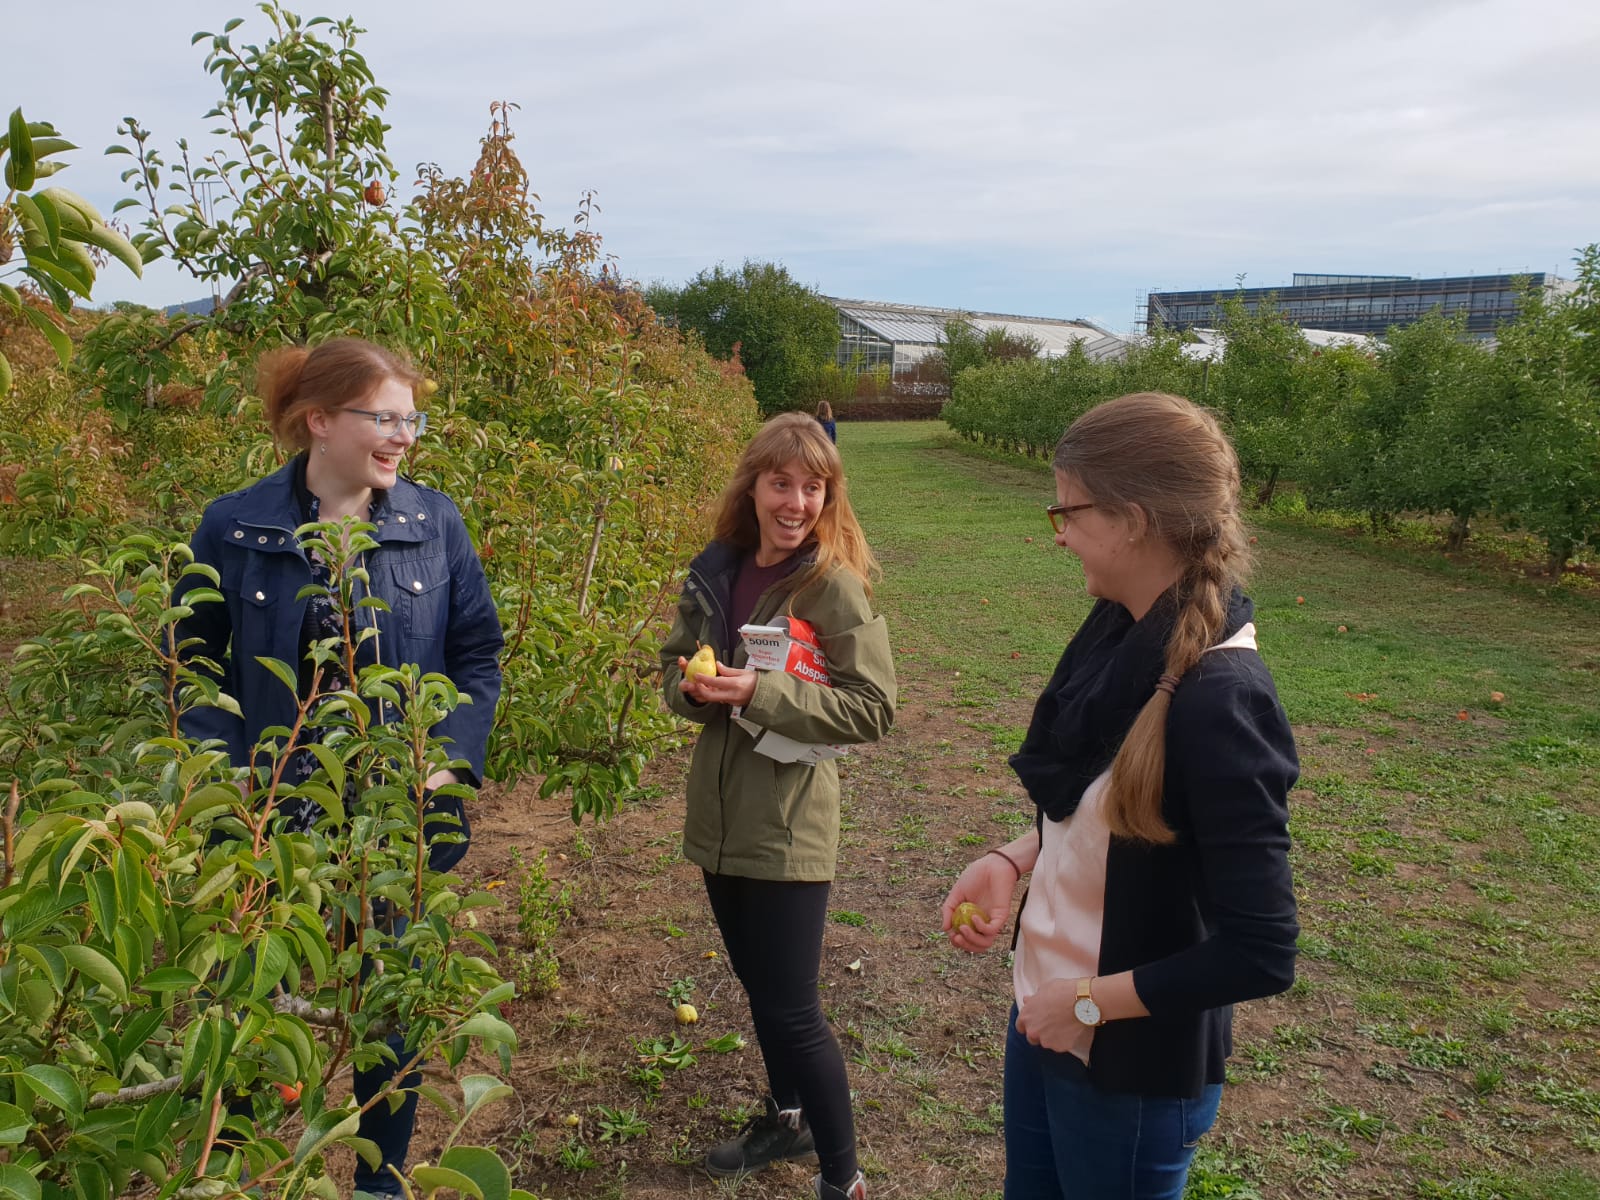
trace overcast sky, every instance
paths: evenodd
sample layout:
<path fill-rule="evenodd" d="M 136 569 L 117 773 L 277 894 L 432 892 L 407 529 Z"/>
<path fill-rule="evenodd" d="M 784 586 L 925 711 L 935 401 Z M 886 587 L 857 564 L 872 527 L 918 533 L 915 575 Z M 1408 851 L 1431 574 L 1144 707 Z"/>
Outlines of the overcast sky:
<path fill-rule="evenodd" d="M 625 277 L 677 283 L 714 264 L 769 258 L 829 295 L 1047 316 L 1084 316 L 1121 331 L 1132 326 L 1138 294 L 1156 288 L 1287 284 L 1293 271 L 1425 275 L 1570 270 L 1574 248 L 1600 239 L 1600 4 L 1593 0 L 1354 0 L 1331 6 L 1269 0 L 1224 0 L 1208 5 L 1108 0 L 866 0 L 505 3 L 489 0 L 298 0 L 301 15 L 353 16 L 369 31 L 358 44 L 390 97 L 388 148 L 407 185 L 422 160 L 459 175 L 471 168 L 493 99 L 517 101 L 515 146 L 552 221 L 566 224 L 585 188 L 597 193 L 597 227 Z M 249 2 L 6 1 L 0 28 L 0 104 L 51 122 L 80 147 L 60 181 L 107 209 L 127 191 L 117 178 L 129 159 L 101 157 L 124 114 L 137 116 L 169 152 L 180 135 L 197 147 L 214 144 L 203 115 L 221 94 L 189 36 L 243 15 L 237 41 L 263 40 L 267 21 Z M 94 299 L 165 304 L 206 295 L 206 286 L 157 264 L 142 283 L 109 266 Z"/>

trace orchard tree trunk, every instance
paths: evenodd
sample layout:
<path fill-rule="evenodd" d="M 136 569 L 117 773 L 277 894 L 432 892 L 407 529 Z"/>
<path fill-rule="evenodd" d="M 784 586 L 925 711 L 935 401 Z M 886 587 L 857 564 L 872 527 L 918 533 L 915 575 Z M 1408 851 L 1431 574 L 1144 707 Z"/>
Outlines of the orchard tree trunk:
<path fill-rule="evenodd" d="M 1255 499 L 1255 507 L 1263 507 L 1271 501 L 1279 475 L 1280 468 L 1274 465 L 1258 490 Z"/>
<path fill-rule="evenodd" d="M 1454 516 L 1449 530 L 1447 534 L 1445 549 L 1448 554 L 1461 551 L 1470 536 L 1471 513 L 1465 512 L 1457 512 Z"/>

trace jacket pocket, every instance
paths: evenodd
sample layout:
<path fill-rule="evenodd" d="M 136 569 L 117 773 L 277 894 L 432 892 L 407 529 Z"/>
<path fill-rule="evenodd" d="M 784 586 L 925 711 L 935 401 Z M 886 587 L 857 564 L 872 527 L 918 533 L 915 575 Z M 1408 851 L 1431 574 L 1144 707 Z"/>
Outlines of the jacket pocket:
<path fill-rule="evenodd" d="M 281 573 L 273 571 L 273 556 L 257 553 L 245 552 L 226 556 L 219 571 L 221 589 L 225 594 L 231 591 L 237 595 L 246 614 L 264 616 L 276 606 L 282 586 Z"/>
<path fill-rule="evenodd" d="M 777 820 L 784 833 L 788 845 L 794 845 L 796 827 L 801 823 L 803 817 L 802 810 L 809 792 L 813 768 L 802 764 L 774 762 L 773 769 Z"/>
<path fill-rule="evenodd" d="M 391 564 L 396 614 L 408 638 L 438 640 L 445 636 L 449 615 L 450 577 L 446 558 L 442 554 L 424 558 L 406 559 Z"/>

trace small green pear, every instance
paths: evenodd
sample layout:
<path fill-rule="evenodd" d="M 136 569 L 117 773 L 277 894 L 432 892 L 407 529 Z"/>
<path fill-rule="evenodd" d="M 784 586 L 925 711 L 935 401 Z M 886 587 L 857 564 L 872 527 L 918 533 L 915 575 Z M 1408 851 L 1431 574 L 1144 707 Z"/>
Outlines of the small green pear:
<path fill-rule="evenodd" d="M 701 645 L 694 656 L 689 660 L 684 670 L 684 678 L 691 681 L 701 676 L 715 678 L 717 674 L 715 651 L 711 645 Z"/>

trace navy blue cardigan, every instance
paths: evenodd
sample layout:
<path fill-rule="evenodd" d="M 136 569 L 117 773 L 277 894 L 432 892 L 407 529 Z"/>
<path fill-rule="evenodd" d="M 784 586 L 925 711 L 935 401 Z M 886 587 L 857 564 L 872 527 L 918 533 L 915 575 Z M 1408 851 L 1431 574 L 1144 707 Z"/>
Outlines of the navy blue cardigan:
<path fill-rule="evenodd" d="M 1293 736 L 1267 667 L 1253 650 L 1231 649 L 1208 653 L 1185 675 L 1173 698 L 1167 728 L 1164 814 L 1178 841 L 1168 846 L 1151 846 L 1113 837 L 1108 852 L 1104 913 L 1098 975 L 1133 970 L 1134 987 L 1151 1016 L 1108 1023 L 1096 1030 L 1089 1071 L 1093 1083 L 1111 1092 L 1194 1098 L 1205 1084 L 1220 1083 L 1231 1052 L 1232 1003 L 1285 991 L 1293 982 L 1298 928 L 1290 867 L 1287 796 L 1300 774 Z"/>
<path fill-rule="evenodd" d="M 311 581 L 311 568 L 294 532 L 302 522 L 292 462 L 251 487 L 222 496 L 208 506 L 191 544 L 197 560 L 217 569 L 223 602 L 200 603 L 178 626 L 179 639 L 197 639 L 185 655 L 202 655 L 221 666 L 220 686 L 238 702 L 242 718 L 217 707 L 195 707 L 180 716 L 182 731 L 192 739 L 221 739 L 235 765 L 249 763 L 265 729 L 294 724 L 296 694 L 256 661 L 259 656 L 277 658 L 294 668 L 305 652 L 301 634 L 306 603 L 298 591 Z M 416 663 L 426 672 L 443 672 L 471 701 L 448 714 L 432 732 L 450 740 L 449 754 L 470 764 L 467 782 L 480 787 L 484 774 L 487 743 L 501 687 L 502 630 L 484 572 L 458 509 L 444 494 L 401 477 L 386 493 L 375 516 L 377 548 L 367 558 L 371 594 L 385 601 L 389 611 L 360 610 L 379 625 L 378 651 L 384 664 Z M 200 575 L 188 575 L 175 589 L 175 606 L 192 588 L 209 586 Z"/>

